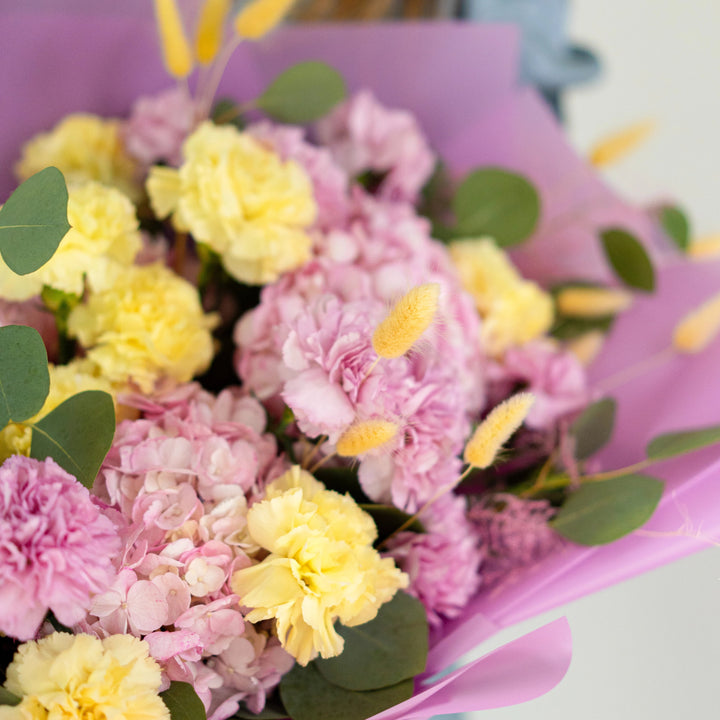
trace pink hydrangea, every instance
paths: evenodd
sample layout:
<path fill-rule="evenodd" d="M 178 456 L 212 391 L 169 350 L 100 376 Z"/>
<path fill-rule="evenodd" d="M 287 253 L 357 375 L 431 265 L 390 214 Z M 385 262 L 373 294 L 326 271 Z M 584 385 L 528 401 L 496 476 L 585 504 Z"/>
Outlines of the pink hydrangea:
<path fill-rule="evenodd" d="M 485 586 L 491 586 L 511 575 L 512 571 L 538 561 L 557 548 L 563 541 L 548 524 L 555 511 L 548 501 L 525 499 L 506 493 L 497 493 L 483 498 L 471 507 L 468 516 L 474 527 L 484 550 L 483 578 Z"/>
<path fill-rule="evenodd" d="M 179 87 L 172 87 L 153 96 L 140 97 L 133 105 L 130 116 L 123 129 L 124 144 L 128 153 L 146 167 L 161 161 L 177 167 L 182 161 L 181 146 L 196 124 L 197 118 L 197 110 L 195 104 L 186 89 Z"/>
<path fill-rule="evenodd" d="M 388 199 L 414 201 L 432 173 L 435 163 L 435 157 L 414 116 L 406 111 L 388 109 L 378 102 L 371 92 L 365 90 L 357 93 L 317 124 L 317 131 L 320 142 L 329 147 L 338 163 L 351 175 L 357 175 L 368 170 L 384 175 L 379 188 L 379 194 Z"/>
<path fill-rule="evenodd" d="M 480 570 L 483 554 L 477 535 L 466 516 L 466 500 L 449 493 L 440 497 L 420 518 L 427 533 L 402 532 L 388 542 L 387 553 L 410 578 L 408 592 L 419 599 L 425 607 L 430 625 L 436 627 L 445 619 L 457 617 L 480 585 Z"/>
<path fill-rule="evenodd" d="M 315 225 L 321 229 L 328 229 L 344 224 L 350 209 L 348 192 L 349 182 L 347 175 L 335 162 L 329 150 L 306 142 L 303 128 L 292 126 L 278 125 L 268 122 L 261 122 L 248 127 L 247 131 L 255 138 L 267 144 L 285 160 L 293 160 L 300 164 L 309 176 L 313 186 L 313 192 L 318 208 L 318 214 Z"/>
<path fill-rule="evenodd" d="M 90 606 L 94 594 L 104 591 L 112 582 L 114 571 L 111 560 L 121 548 L 113 521 L 105 516 L 91 498 L 87 489 L 50 459 L 40 461 L 21 456 L 12 456 L 0 466 L 0 631 L 21 640 L 29 640 L 35 635 L 49 609 L 62 624 L 71 625 L 80 620 Z"/>

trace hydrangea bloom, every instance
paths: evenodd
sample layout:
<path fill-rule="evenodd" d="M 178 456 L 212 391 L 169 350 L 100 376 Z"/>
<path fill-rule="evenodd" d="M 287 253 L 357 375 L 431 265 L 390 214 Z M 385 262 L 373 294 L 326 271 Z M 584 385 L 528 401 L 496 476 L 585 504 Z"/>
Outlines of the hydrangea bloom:
<path fill-rule="evenodd" d="M 169 710 L 158 694 L 161 688 L 160 666 L 148 655 L 148 644 L 128 635 L 115 635 L 102 640 L 88 635 L 71 635 L 67 633 L 54 633 L 40 640 L 22 645 L 7 669 L 6 688 L 23 699 L 16 707 L 2 706 L 2 720 L 25 720 L 29 718 L 60 717 L 107 717 L 115 714 L 128 720 L 145 720 L 149 718 L 170 720 Z"/>
<path fill-rule="evenodd" d="M 94 504 L 86 488 L 50 459 L 39 461 L 22 456 L 13 456 L 0 465 L 0 632 L 24 640 L 33 638 L 49 609 L 60 622 L 69 626 L 79 621 L 90 606 L 93 595 L 105 590 L 112 580 L 113 572 L 111 558 L 117 554 L 120 544 L 113 522 Z"/>
<path fill-rule="evenodd" d="M 406 111 L 388 109 L 378 102 L 370 91 L 364 90 L 357 93 L 320 122 L 317 128 L 320 141 L 329 147 L 338 163 L 351 175 L 357 175 L 369 169 L 383 175 L 378 193 L 387 199 L 414 201 L 431 174 L 435 164 L 435 158 L 414 116 Z"/>

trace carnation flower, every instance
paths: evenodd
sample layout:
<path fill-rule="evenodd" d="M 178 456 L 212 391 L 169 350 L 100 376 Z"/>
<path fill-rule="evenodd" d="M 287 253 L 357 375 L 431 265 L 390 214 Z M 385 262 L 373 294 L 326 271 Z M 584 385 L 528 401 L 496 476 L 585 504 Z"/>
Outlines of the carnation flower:
<path fill-rule="evenodd" d="M 319 140 L 329 147 L 338 163 L 351 175 L 357 175 L 369 169 L 384 175 L 379 187 L 379 194 L 388 199 L 414 201 L 435 167 L 435 157 L 414 116 L 407 111 L 387 109 L 377 101 L 371 92 L 365 90 L 357 93 L 317 124 Z"/>
<path fill-rule="evenodd" d="M 191 232 L 196 241 L 206 244 L 221 257 L 225 269 L 242 283 L 261 284 L 273 281 L 282 273 L 300 266 L 309 258 L 311 241 L 305 230 L 315 220 L 316 208 L 309 179 L 297 162 L 282 162 L 280 157 L 246 133 L 241 133 L 231 126 L 218 126 L 205 121 L 183 144 L 184 161 L 179 170 L 165 167 L 153 167 L 148 178 L 147 186 L 154 212 L 161 218 L 171 215 L 176 229 Z"/>
<path fill-rule="evenodd" d="M 0 259 L 0 296 L 14 300 L 23 300 L 39 294 L 46 285 L 63 292 L 83 296 L 86 279 L 91 290 L 99 290 L 107 286 L 112 279 L 115 266 L 130 266 L 141 247 L 141 240 L 134 206 L 128 197 L 115 189 L 93 181 L 69 187 L 68 208 L 68 220 L 71 227 L 60 243 L 52 258 L 35 272 L 19 277 Z"/>
<path fill-rule="evenodd" d="M 372 547 L 377 532 L 372 518 L 361 510 L 350 497 L 329 491 L 309 474 L 296 466 L 267 487 L 267 499 L 252 506 L 248 512 L 248 527 L 251 537 L 270 553 L 261 563 L 238 571 L 232 577 L 231 587 L 242 599 L 242 604 L 253 609 L 246 616 L 250 622 L 276 619 L 278 637 L 283 647 L 304 666 L 317 655 L 332 657 L 342 653 L 343 640 L 333 626 L 336 620 L 350 627 L 374 619 L 380 606 L 391 599 L 397 590 L 407 586 L 407 576 L 400 572 L 391 559 L 382 559 Z"/>
<path fill-rule="evenodd" d="M 504 252 L 490 239 L 454 241 L 450 246 L 450 254 L 460 276 L 463 286 L 472 296 L 483 320 L 482 331 L 482 345 L 488 353 L 495 356 L 501 355 L 510 347 L 523 344 L 540 337 L 549 331 L 553 321 L 553 305 L 551 297 L 536 284 L 522 278 Z"/>
<path fill-rule="evenodd" d="M 89 114 L 76 113 L 65 116 L 51 131 L 37 135 L 24 145 L 21 157 L 14 170 L 21 181 L 49 166 L 55 166 L 63 173 L 69 185 L 94 180 L 117 188 L 133 199 L 138 199 L 139 189 L 135 181 L 136 166 L 125 153 L 120 136 L 120 125 L 118 121 L 105 119 Z"/>
<path fill-rule="evenodd" d="M 5 720 L 26 720 L 30 718 L 63 717 L 121 717 L 125 720 L 170 719 L 170 712 L 159 695 L 161 687 L 161 674 L 159 665 L 148 656 L 148 644 L 128 635 L 116 635 L 102 639 L 83 634 L 54 633 L 43 639 L 22 644 L 7 669 L 6 689 L 23 699 L 16 707 L 4 706 L 0 716 Z"/>
<path fill-rule="evenodd" d="M 120 386 L 132 383 L 148 394 L 162 379 L 177 383 L 186 382 L 207 368 L 213 357 L 212 330 L 216 317 L 203 313 L 195 287 L 160 264 L 156 263 L 145 266 L 131 266 L 116 275 L 113 283 L 99 292 L 91 293 L 86 304 L 78 305 L 68 319 L 69 332 L 87 349 L 87 356 L 111 383 Z"/>
<path fill-rule="evenodd" d="M 196 116 L 196 106 L 186 89 L 174 86 L 153 96 L 144 96 L 137 99 L 132 106 L 130 117 L 122 129 L 122 135 L 127 152 L 141 164 L 146 167 L 162 161 L 176 167 L 182 163 L 181 146 L 194 127 Z"/>
<path fill-rule="evenodd" d="M 103 591 L 110 583 L 114 574 L 111 559 L 119 551 L 120 544 L 114 524 L 93 503 L 87 490 L 52 460 L 39 461 L 21 456 L 13 456 L 0 465 L 0 631 L 23 640 L 33 638 L 49 609 L 63 625 L 71 625 L 82 619 L 90 605 L 93 594 Z"/>

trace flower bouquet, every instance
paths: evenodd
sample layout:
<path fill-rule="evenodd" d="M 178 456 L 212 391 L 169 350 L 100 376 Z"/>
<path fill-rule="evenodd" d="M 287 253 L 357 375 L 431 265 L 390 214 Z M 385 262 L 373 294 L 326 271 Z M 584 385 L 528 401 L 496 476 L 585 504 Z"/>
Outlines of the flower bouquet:
<path fill-rule="evenodd" d="M 509 27 L 423 25 L 273 30 L 292 3 L 254 0 L 234 14 L 226 0 L 206 0 L 184 18 L 173 0 L 155 0 L 156 28 L 130 1 L 113 15 L 10 9 L 3 14 L 10 58 L 0 77 L 5 96 L 23 98 L 25 106 L 6 105 L 0 151 L 20 182 L 0 211 L 0 518 L 0 626 L 4 681 L 0 719 L 117 711 L 128 716 L 399 719 L 500 706 L 533 698 L 559 682 L 569 662 L 567 626 L 557 622 L 446 675 L 442 672 L 497 629 L 696 548 L 700 543 L 685 517 L 709 533 L 719 524 L 713 476 L 718 465 L 718 265 L 691 263 L 687 221 L 672 205 L 641 211 L 621 203 L 571 151 L 541 101 L 513 86 L 515 38 Z M 623 151 L 632 138 L 619 135 L 595 150 L 596 165 Z M 48 67 L 63 66 L 48 87 Z"/>

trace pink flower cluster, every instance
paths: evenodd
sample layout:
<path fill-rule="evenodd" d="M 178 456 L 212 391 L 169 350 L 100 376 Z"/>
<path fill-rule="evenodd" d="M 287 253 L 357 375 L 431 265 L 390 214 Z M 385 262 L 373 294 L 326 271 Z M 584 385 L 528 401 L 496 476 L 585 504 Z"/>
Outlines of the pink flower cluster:
<path fill-rule="evenodd" d="M 239 601 L 227 584 L 234 571 L 252 564 L 255 547 L 246 532 L 247 503 L 261 493 L 265 483 L 286 469 L 272 436 L 263 433 L 266 415 L 259 403 L 237 389 L 225 389 L 217 398 L 190 384 L 157 401 L 140 400 L 144 418 L 119 424 L 113 445 L 98 475 L 94 492 L 121 512 L 126 525 L 121 553 L 116 553 L 117 573 L 111 587 L 94 598 L 82 630 L 102 636 L 128 632 L 146 639 L 169 679 L 192 683 L 214 720 L 221 720 L 235 712 L 241 699 L 257 712 L 263 708 L 266 694 L 294 662 L 276 641 L 244 621 Z"/>
<path fill-rule="evenodd" d="M 378 191 L 380 196 L 387 199 L 414 202 L 432 173 L 435 165 L 435 158 L 414 116 L 406 111 L 388 109 L 378 102 L 371 92 L 365 90 L 357 93 L 320 122 L 317 128 L 319 140 L 330 149 L 337 162 L 353 177 L 368 170 L 383 175 Z"/>
<path fill-rule="evenodd" d="M 87 489 L 51 459 L 40 461 L 15 454 L 0 465 L 0 631 L 21 640 L 29 640 L 35 636 L 47 612 L 51 611 L 60 623 L 71 625 L 80 621 L 89 607 L 94 594 L 103 592 L 111 584 L 114 572 L 111 560 L 121 548 L 114 523 L 91 497 Z"/>

